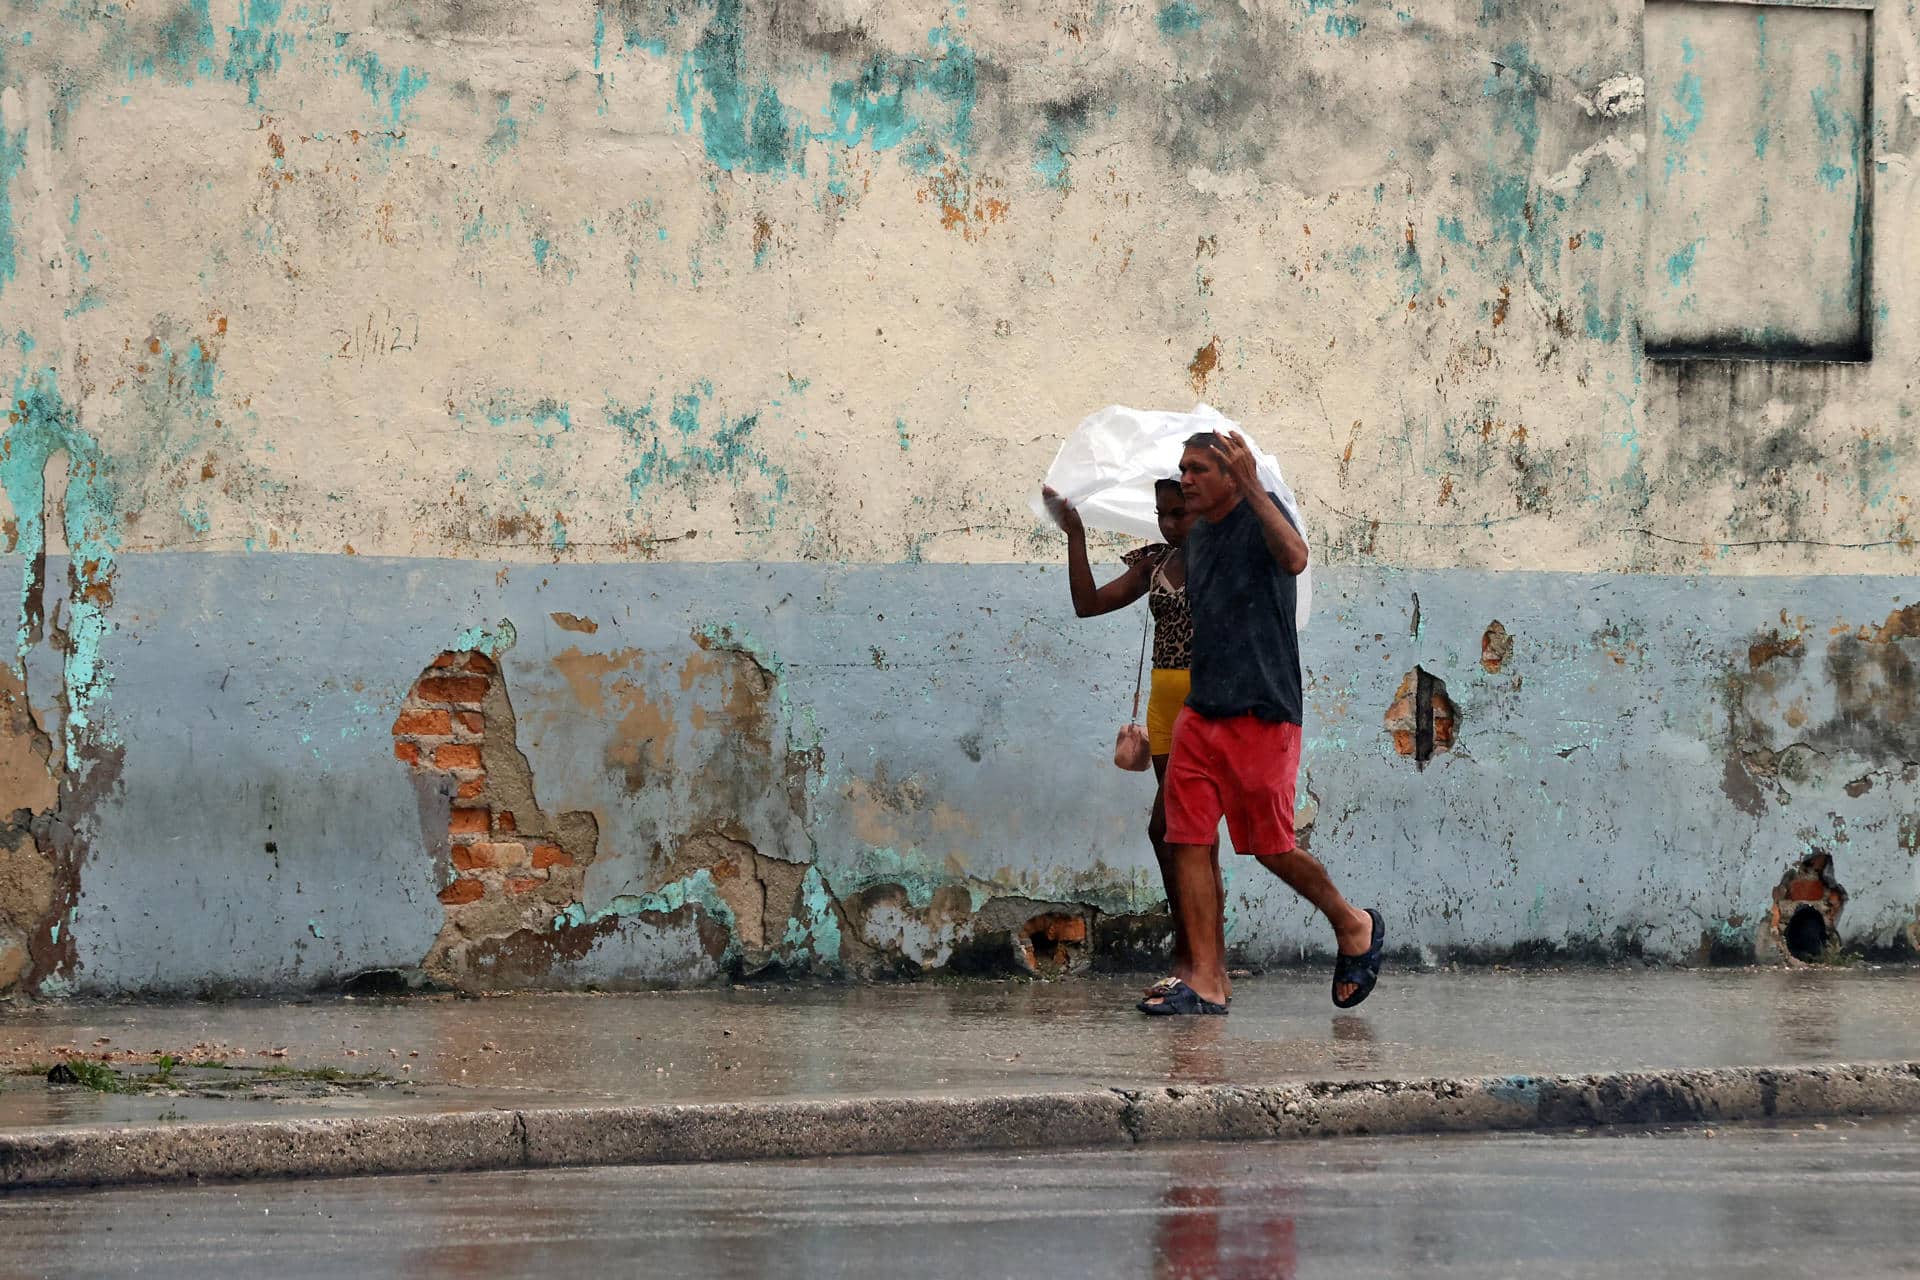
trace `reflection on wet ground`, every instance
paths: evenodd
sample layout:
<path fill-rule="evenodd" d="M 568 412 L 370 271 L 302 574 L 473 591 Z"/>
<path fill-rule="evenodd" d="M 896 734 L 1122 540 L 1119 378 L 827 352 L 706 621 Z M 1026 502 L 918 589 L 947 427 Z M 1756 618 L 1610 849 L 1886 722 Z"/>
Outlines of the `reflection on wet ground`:
<path fill-rule="evenodd" d="M 544 1276 L 635 1272 L 720 1278 L 774 1276 L 988 1278 L 1050 1276 L 1200 1278 L 1348 1276 L 1482 1277 L 1912 1275 L 1912 1223 L 1920 1208 L 1920 1121 L 1594 1135 L 1361 1139 L 1058 1153 L 832 1160 L 375 1179 L 0 1196 L 0 1233 L 18 1275 L 179 1276 L 248 1272 L 280 1277 Z"/>

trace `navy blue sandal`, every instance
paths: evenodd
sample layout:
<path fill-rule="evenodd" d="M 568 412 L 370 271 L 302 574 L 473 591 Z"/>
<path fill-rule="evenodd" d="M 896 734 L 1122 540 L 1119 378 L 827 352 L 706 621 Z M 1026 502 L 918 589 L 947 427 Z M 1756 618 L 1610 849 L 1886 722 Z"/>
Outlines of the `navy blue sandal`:
<path fill-rule="evenodd" d="M 1361 955 L 1338 954 L 1332 984 L 1334 1006 L 1343 1009 L 1350 1009 L 1362 1003 L 1371 993 L 1377 983 L 1381 967 L 1385 936 L 1384 921 L 1376 910 L 1369 908 L 1368 914 L 1372 922 L 1371 942 L 1368 951 Z M 1337 994 L 1339 986 L 1350 983 L 1357 986 L 1344 1002 Z"/>
<path fill-rule="evenodd" d="M 1175 980 L 1157 1004 L 1144 1000 L 1137 1006 L 1143 1013 L 1152 1016 L 1199 1015 L 1226 1016 L 1229 1011 L 1226 1005 L 1206 1000 L 1183 981 Z"/>

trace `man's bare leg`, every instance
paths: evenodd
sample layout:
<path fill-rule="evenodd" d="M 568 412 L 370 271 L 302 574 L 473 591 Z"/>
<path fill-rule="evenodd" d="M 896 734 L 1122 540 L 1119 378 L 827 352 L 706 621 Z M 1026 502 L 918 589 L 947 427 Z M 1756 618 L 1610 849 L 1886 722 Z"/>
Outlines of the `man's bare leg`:
<path fill-rule="evenodd" d="M 1183 968 L 1176 965 L 1175 974 L 1205 1000 L 1223 1004 L 1228 993 L 1222 939 L 1224 901 L 1219 895 L 1215 848 L 1207 845 L 1176 845 L 1169 847 L 1173 886 L 1179 902 L 1179 924 L 1188 941 L 1189 963 Z"/>
<path fill-rule="evenodd" d="M 1340 954 L 1359 955 L 1366 953 L 1372 941 L 1372 921 L 1367 912 L 1354 907 L 1339 893 L 1322 863 L 1298 848 L 1285 854 L 1259 856 L 1256 861 L 1280 878 L 1324 915 L 1333 926 Z M 1355 983 L 1341 983 L 1335 993 L 1344 1000 L 1357 988 Z"/>

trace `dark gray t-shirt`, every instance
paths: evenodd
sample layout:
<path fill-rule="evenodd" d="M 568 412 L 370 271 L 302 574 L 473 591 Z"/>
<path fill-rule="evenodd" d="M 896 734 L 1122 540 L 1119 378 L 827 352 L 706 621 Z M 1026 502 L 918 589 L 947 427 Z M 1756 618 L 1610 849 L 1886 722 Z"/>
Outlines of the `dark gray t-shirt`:
<path fill-rule="evenodd" d="M 1193 620 L 1191 690 L 1186 706 L 1210 719 L 1250 715 L 1269 722 L 1303 723 L 1302 683 L 1296 625 L 1297 581 L 1275 559 L 1266 544 L 1259 519 L 1244 499 L 1218 523 L 1196 521 L 1186 543 L 1186 588 Z"/>

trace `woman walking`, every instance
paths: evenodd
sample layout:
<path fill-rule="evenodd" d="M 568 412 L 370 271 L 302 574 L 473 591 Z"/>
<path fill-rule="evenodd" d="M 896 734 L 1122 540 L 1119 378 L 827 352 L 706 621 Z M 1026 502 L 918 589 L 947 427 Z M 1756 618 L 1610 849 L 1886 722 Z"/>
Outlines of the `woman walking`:
<path fill-rule="evenodd" d="M 1123 555 L 1124 572 L 1107 583 L 1096 586 L 1088 557 L 1084 526 L 1073 506 L 1049 486 L 1041 491 L 1049 513 L 1067 537 L 1070 592 L 1077 617 L 1101 616 L 1127 607 L 1145 595 L 1153 618 L 1152 667 L 1146 726 L 1156 783 L 1163 785 L 1175 722 L 1189 694 L 1192 623 L 1185 592 L 1185 564 L 1182 548 L 1195 517 L 1188 513 L 1178 478 L 1156 481 L 1155 502 L 1162 542 L 1138 548 Z M 1179 906 L 1174 900 L 1165 836 L 1163 786 L 1157 784 L 1148 832 L 1168 893 L 1169 909 L 1174 919 L 1173 963 L 1177 969 L 1187 960 L 1187 940 L 1178 926 Z M 1168 977 L 1147 990 L 1152 996 L 1174 980 Z"/>

